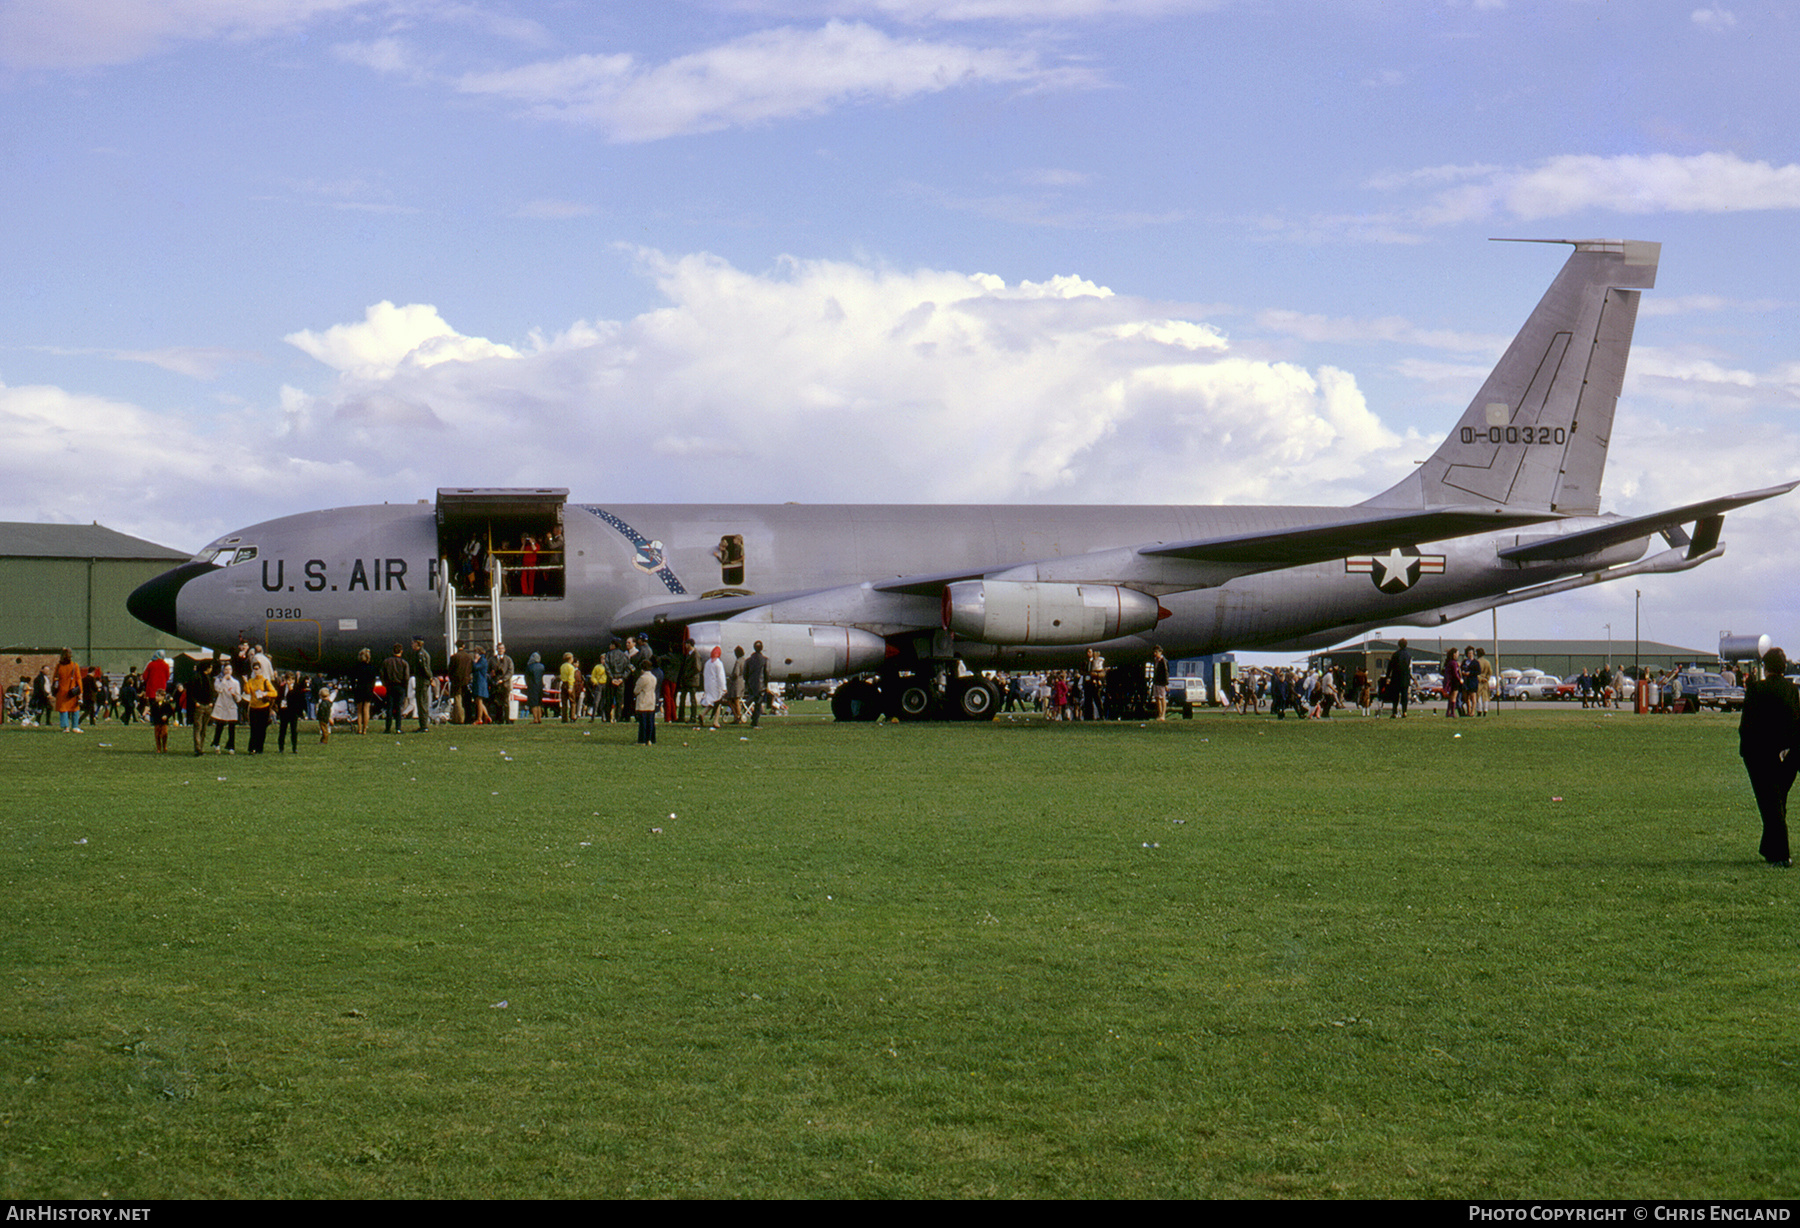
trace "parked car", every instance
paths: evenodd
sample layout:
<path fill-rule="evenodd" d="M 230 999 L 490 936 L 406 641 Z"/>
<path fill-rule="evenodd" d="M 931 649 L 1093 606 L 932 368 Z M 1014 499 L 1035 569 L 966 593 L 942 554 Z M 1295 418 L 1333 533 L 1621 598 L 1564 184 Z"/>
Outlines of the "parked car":
<path fill-rule="evenodd" d="M 1520 700 L 1543 700 L 1556 697 L 1556 692 L 1563 684 L 1561 679 L 1556 676 L 1535 671 L 1524 671 L 1519 678 L 1503 686 L 1502 697 Z"/>
<path fill-rule="evenodd" d="M 1720 674 L 1688 669 L 1679 676 L 1680 691 L 1685 705 L 1694 702 L 1700 707 L 1724 711 L 1742 710 L 1745 695 L 1743 687 L 1728 684 Z"/>

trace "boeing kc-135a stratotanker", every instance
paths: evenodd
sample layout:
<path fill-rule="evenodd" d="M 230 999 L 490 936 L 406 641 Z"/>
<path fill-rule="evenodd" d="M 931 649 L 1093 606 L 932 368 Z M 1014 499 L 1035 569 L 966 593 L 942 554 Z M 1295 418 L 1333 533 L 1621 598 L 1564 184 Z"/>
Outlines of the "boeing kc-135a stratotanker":
<path fill-rule="evenodd" d="M 773 681 L 858 677 L 835 694 L 839 718 L 991 715 L 1000 694 L 982 671 L 1077 667 L 1094 648 L 1113 666 L 1146 660 L 1154 641 L 1175 658 L 1232 650 L 1324 646 L 1375 627 L 1440 625 L 1498 606 L 1629 576 L 1687 570 L 1719 556 L 1724 513 L 1790 491 L 1800 481 L 1632 518 L 1599 515 L 1601 481 L 1641 292 L 1655 285 L 1660 243 L 1572 241 L 1572 254 L 1446 440 L 1398 484 L 1353 507 L 570 504 L 563 489 L 439 489 L 435 504 L 350 507 L 277 518 L 227 535 L 131 595 L 131 613 L 160 630 L 213 648 L 256 639 L 284 666 L 344 669 L 358 652 L 428 633 L 434 642 L 505 640 L 512 655 L 595 654 L 624 632 L 733 648 L 762 640 Z"/>

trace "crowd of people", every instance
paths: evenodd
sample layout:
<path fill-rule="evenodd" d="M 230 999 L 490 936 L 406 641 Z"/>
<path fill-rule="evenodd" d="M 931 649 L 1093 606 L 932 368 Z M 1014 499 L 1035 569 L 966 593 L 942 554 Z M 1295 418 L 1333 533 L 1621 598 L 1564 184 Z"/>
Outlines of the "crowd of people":
<path fill-rule="evenodd" d="M 4 714 L 24 722 L 48 726 L 54 724 L 64 732 L 80 732 L 84 723 L 89 726 L 104 718 L 128 721 L 141 710 L 142 682 L 135 668 L 124 678 L 115 683 L 97 667 L 84 669 L 74 661 L 72 650 L 63 649 L 56 665 L 44 664 L 36 676 L 22 676 L 7 693 Z"/>
<path fill-rule="evenodd" d="M 179 677 L 169 656 L 159 650 L 141 672 L 135 666 L 115 682 L 96 667 L 83 669 L 67 648 L 35 677 L 22 677 L 7 697 L 6 713 L 23 722 L 78 734 L 102 720 L 151 723 L 158 752 L 166 752 L 170 727 L 190 727 L 195 753 L 237 754 L 238 725 L 246 726 L 246 754 L 265 754 L 267 729 L 278 726 L 277 751 L 298 753 L 300 723 L 317 723 L 320 743 L 329 741 L 343 703 L 343 724 L 363 736 L 379 717 L 384 734 L 401 733 L 411 721 L 421 733 L 438 723 L 474 724 L 543 723 L 547 712 L 564 723 L 635 723 L 641 744 L 654 744 L 658 720 L 719 728 L 725 721 L 757 727 L 764 712 L 785 712 L 785 702 L 769 686 L 768 661 L 758 640 L 749 653 L 737 646 L 728 659 L 719 647 L 704 652 L 687 640 L 679 650 L 658 654 L 647 638 L 614 639 L 587 669 L 571 651 L 553 671 L 536 651 L 518 668 L 503 643 L 491 650 L 461 642 L 441 670 L 435 668 L 422 636 L 379 657 L 365 647 L 343 678 L 276 670 L 262 647 L 241 637 L 232 654 L 184 661 Z"/>
<path fill-rule="evenodd" d="M 663 721 L 718 726 L 725 717 L 756 726 L 765 707 L 778 707 L 781 700 L 768 694 L 768 664 L 759 640 L 749 655 L 740 646 L 728 667 L 717 647 L 708 656 L 687 640 L 678 651 L 657 653 L 647 637 L 616 638 L 587 666 L 571 651 L 552 669 L 536 651 L 519 668 L 503 643 L 492 649 L 459 641 L 444 670 L 435 671 L 422 637 L 415 637 L 409 653 L 400 643 L 377 665 L 370 650 L 363 650 L 344 685 L 357 733 L 366 733 L 378 705 L 384 715 L 384 733 L 402 732 L 408 720 L 416 721 L 418 732 L 427 732 L 435 721 L 472 725 L 505 724 L 518 720 L 541 725 L 547 713 L 561 723 L 636 723 L 640 744 L 655 744 L 658 713 Z M 330 717 L 320 716 L 322 728 L 328 728 Z"/>
<path fill-rule="evenodd" d="M 771 689 L 760 641 L 752 652 L 697 649 L 691 640 L 659 653 L 646 636 L 617 638 L 587 662 L 571 651 L 551 665 L 535 652 L 520 666 L 501 643 L 491 650 L 462 642 L 439 670 L 419 636 L 379 657 L 365 647 L 343 678 L 275 671 L 259 646 L 242 638 L 230 656 L 199 662 L 176 678 L 164 653 L 116 678 L 76 663 L 69 649 L 33 677 L 21 677 L 7 697 L 7 716 L 75 734 L 101 720 L 153 721 L 162 703 L 176 725 L 213 724 L 213 745 L 234 752 L 237 724 L 245 724 L 253 753 L 262 753 L 268 724 L 278 725 L 278 750 L 298 749 L 297 724 L 317 721 L 322 741 L 330 739 L 334 700 L 345 704 L 345 722 L 364 735 L 378 717 L 385 733 L 401 732 L 411 720 L 421 732 L 440 722 L 483 725 L 519 720 L 638 724 L 641 741 L 654 742 L 654 720 L 718 726 L 725 720 L 756 725 L 765 710 L 786 710 L 779 692 Z M 1399 717 L 1426 699 L 1442 699 L 1447 718 L 1487 716 L 1500 691 L 1486 650 L 1472 645 L 1447 651 L 1430 688 L 1413 669 L 1413 654 L 1402 639 L 1386 670 L 1378 676 L 1336 665 L 1244 669 L 1221 685 L 1221 703 L 1243 713 L 1326 720 L 1340 709 Z M 1035 674 L 993 674 L 1002 714 L 1035 712 L 1052 721 L 1167 719 L 1169 666 L 1157 647 L 1149 664 L 1115 671 L 1092 649 L 1083 668 Z M 1633 694 L 1627 673 L 1603 668 L 1569 679 L 1582 707 L 1611 707 Z M 1682 674 L 1672 671 L 1646 679 L 1652 711 L 1683 710 Z"/>
<path fill-rule="evenodd" d="M 278 724 L 278 750 L 299 750 L 298 724 L 312 708 L 314 684 L 292 672 L 275 672 L 268 656 L 247 642 L 240 657 L 201 661 L 192 672 L 177 680 L 170 658 L 159 650 L 140 672 L 135 666 L 115 682 L 96 667 L 84 669 L 74 662 L 72 650 L 63 649 L 56 666 L 44 666 L 36 678 L 21 678 L 10 705 L 20 722 L 54 728 L 76 735 L 106 719 L 128 725 L 139 721 L 153 726 L 157 752 L 166 752 L 170 726 L 180 724 L 193 728 L 195 753 L 203 753 L 206 728 L 213 728 L 212 747 L 235 754 L 238 724 L 247 726 L 247 753 L 264 754 L 268 726 Z"/>
<path fill-rule="evenodd" d="M 1226 685 L 1225 703 L 1244 714 L 1261 713 L 1265 702 L 1274 717 L 1283 720 L 1290 711 L 1299 719 L 1329 719 L 1334 710 L 1355 706 L 1363 717 L 1379 712 L 1381 707 L 1392 702 L 1398 714 L 1417 695 L 1409 673 L 1390 670 L 1387 675 L 1372 682 L 1367 670 L 1359 667 L 1352 673 L 1337 665 L 1326 668 L 1248 668 Z"/>
<path fill-rule="evenodd" d="M 563 591 L 563 536 L 560 527 L 552 526 L 541 535 L 528 532 L 515 539 L 509 538 L 491 541 L 484 535 L 470 536 L 456 553 L 452 575 L 453 582 L 463 594 L 488 592 L 497 582 L 504 595 L 514 597 L 559 596 Z"/>

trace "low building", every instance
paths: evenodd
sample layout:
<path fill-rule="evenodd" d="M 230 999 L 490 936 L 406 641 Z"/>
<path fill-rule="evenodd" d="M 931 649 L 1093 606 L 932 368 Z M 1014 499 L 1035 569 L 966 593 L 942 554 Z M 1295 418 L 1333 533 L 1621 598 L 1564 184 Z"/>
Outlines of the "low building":
<path fill-rule="evenodd" d="M 1646 671 L 1659 671 L 1694 663 L 1717 669 L 1718 651 L 1688 648 L 1651 641 L 1616 640 L 1500 640 L 1497 646 L 1492 640 L 1450 640 L 1423 636 L 1407 638 L 1416 668 L 1433 666 L 1453 647 L 1460 650 L 1471 643 L 1495 661 L 1495 669 L 1534 669 L 1566 679 L 1585 669 L 1591 673 L 1603 667 L 1629 670 L 1636 662 Z M 1342 668 L 1346 677 L 1353 677 L 1358 667 L 1368 669 L 1370 678 L 1382 677 L 1398 644 L 1397 639 L 1373 638 L 1312 654 L 1308 662 L 1315 667 L 1323 663 Z"/>
<path fill-rule="evenodd" d="M 33 674 L 45 660 L 54 660 L 63 648 L 70 648 L 81 665 L 97 665 L 110 674 L 122 673 L 134 665 L 141 667 L 158 648 L 175 651 L 190 645 L 137 621 L 126 609 L 126 598 L 142 583 L 189 559 L 189 554 L 92 524 L 80 525 L 0 522 L 0 663 L 0 676 L 10 683 L 20 674 Z"/>

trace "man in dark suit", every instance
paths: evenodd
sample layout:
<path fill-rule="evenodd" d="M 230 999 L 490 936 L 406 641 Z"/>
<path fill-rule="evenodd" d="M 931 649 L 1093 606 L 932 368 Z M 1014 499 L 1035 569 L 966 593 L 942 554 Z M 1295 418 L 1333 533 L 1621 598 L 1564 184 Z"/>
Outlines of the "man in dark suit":
<path fill-rule="evenodd" d="M 1783 650 L 1774 648 L 1764 655 L 1764 676 L 1747 687 L 1740 725 L 1740 753 L 1747 769 L 1764 826 L 1760 852 L 1770 866 L 1786 868 L 1792 865 L 1786 819 L 1787 798 L 1800 763 L 1800 694 L 1786 676 L 1787 662 Z"/>
<path fill-rule="evenodd" d="M 1390 715 L 1391 719 L 1405 716 L 1409 704 L 1412 681 L 1411 663 L 1412 657 L 1406 638 L 1400 638 L 1396 651 L 1390 659 L 1386 679 L 1389 689 L 1389 697 L 1393 705 Z"/>
<path fill-rule="evenodd" d="M 754 650 L 746 663 L 745 684 L 748 698 L 752 705 L 751 728 L 758 727 L 763 698 L 767 683 L 767 659 L 764 653 L 762 641 L 754 641 Z"/>
<path fill-rule="evenodd" d="M 412 642 L 413 658 L 412 663 L 412 682 L 420 732 L 428 731 L 433 674 L 430 656 L 425 646 L 423 636 L 414 636 Z"/>
<path fill-rule="evenodd" d="M 385 689 L 386 720 L 384 729 L 386 733 L 403 733 L 403 721 L 402 714 L 411 678 L 411 667 L 405 658 L 403 644 L 396 642 L 393 646 L 391 655 L 383 660 L 380 670 L 380 677 Z"/>

